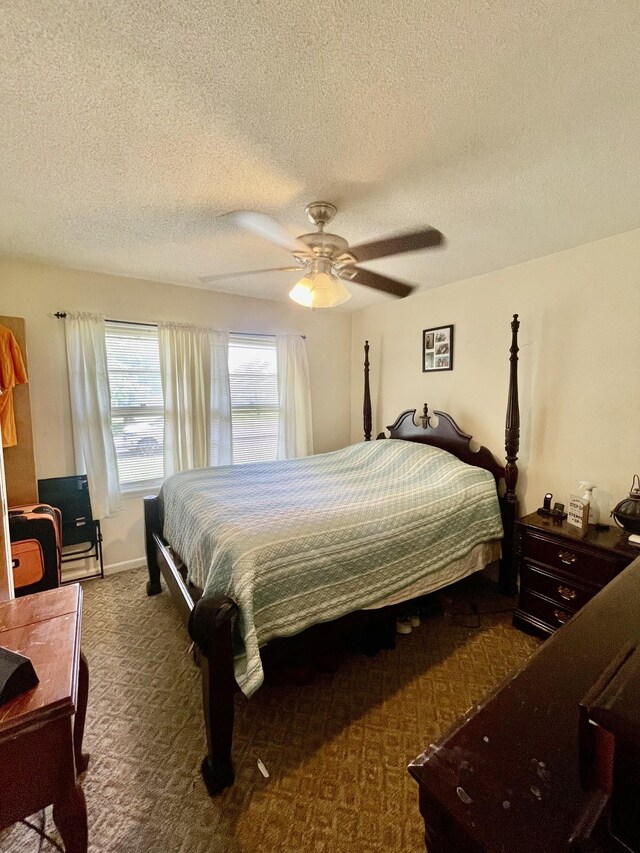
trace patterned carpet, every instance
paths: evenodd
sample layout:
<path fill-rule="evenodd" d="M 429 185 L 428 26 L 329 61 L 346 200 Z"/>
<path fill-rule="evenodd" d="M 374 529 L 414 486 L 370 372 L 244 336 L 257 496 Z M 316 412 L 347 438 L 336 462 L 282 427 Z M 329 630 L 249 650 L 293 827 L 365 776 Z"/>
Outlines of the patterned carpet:
<path fill-rule="evenodd" d="M 529 656 L 539 642 L 511 628 L 511 613 L 483 615 L 479 629 L 458 626 L 453 616 L 475 602 L 480 610 L 504 608 L 510 605 L 481 578 L 469 578 L 444 594 L 445 616 L 431 618 L 407 636 L 399 636 L 397 650 L 346 658 L 335 675 L 320 675 L 310 687 L 263 687 L 249 702 L 238 694 L 235 745 L 236 784 L 214 800 L 208 797 L 198 771 L 205 750 L 199 677 L 188 652 L 189 642 L 167 593 L 147 599 L 143 569 L 84 583 L 83 648 L 90 665 L 90 689 L 85 746 L 92 758 L 83 783 L 88 805 L 90 852 L 135 853 L 405 853 L 424 850 L 416 784 L 407 773 L 406 765 L 461 714 Z M 20 823 L 0 835 L 0 850 L 23 853 L 39 851 L 40 838 Z M 49 812 L 45 829 L 59 840 Z M 271 774 L 266 780 L 257 769 L 259 758 Z M 44 840 L 43 853 L 55 848 Z"/>

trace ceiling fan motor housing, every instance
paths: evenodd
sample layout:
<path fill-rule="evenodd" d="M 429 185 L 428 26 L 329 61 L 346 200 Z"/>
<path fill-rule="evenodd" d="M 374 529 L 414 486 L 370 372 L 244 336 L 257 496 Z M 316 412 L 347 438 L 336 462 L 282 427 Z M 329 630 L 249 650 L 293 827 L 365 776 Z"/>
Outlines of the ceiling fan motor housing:
<path fill-rule="evenodd" d="M 316 232 L 302 235 L 298 239 L 308 247 L 315 257 L 323 257 L 335 260 L 346 252 L 349 244 L 346 240 L 338 235 L 322 232 Z"/>
<path fill-rule="evenodd" d="M 331 203 L 322 201 L 311 203 L 304 209 L 309 219 L 314 225 L 322 230 L 326 224 L 333 219 L 337 212 L 337 208 Z"/>

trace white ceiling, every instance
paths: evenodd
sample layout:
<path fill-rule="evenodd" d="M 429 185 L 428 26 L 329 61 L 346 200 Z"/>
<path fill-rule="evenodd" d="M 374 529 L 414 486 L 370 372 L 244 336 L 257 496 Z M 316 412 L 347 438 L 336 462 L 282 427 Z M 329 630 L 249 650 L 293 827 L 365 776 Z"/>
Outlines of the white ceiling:
<path fill-rule="evenodd" d="M 397 0 L 123 0 L 0 0 L 0 253 L 29 256 L 67 266 L 199 286 L 198 276 L 289 264 L 287 253 L 215 216 L 240 207 L 270 213 L 294 235 L 311 229 L 303 213 L 307 202 L 324 198 L 340 207 L 331 228 L 353 244 L 426 225 L 438 227 L 447 237 L 447 248 L 370 263 L 370 267 L 427 289 L 640 226 L 640 4 L 633 0 Z M 296 273 L 264 275 L 215 283 L 216 290 L 284 300 Z M 351 283 L 354 296 L 346 309 L 388 298 Z"/>

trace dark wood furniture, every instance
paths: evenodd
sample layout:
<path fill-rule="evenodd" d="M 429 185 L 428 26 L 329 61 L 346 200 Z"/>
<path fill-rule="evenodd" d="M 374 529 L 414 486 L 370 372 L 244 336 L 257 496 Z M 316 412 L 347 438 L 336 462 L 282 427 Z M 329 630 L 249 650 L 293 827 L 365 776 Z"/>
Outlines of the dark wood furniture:
<path fill-rule="evenodd" d="M 585 535 L 565 520 L 561 522 L 533 513 L 515 522 L 514 549 L 520 580 L 520 592 L 518 606 L 513 619 L 514 626 L 533 634 L 546 637 L 567 621 L 603 587 L 625 568 L 640 552 L 627 543 L 628 534 L 616 527 L 600 529 L 590 525 Z"/>
<path fill-rule="evenodd" d="M 201 590 L 187 586 L 185 566 L 163 537 L 160 498 L 149 497 L 144 500 L 146 556 L 149 575 L 146 594 L 155 595 L 162 591 L 160 578 L 162 574 L 187 625 L 189 634 L 196 646 L 202 673 L 203 705 L 208 751 L 201 768 L 210 795 L 218 793 L 234 781 L 231 753 L 233 727 L 235 682 L 232 646 L 232 623 L 238 611 L 236 603 L 227 596 L 201 596 Z M 516 462 L 519 444 L 519 417 L 517 372 L 519 319 L 515 314 L 511 324 L 510 371 L 505 436 L 506 464 L 503 468 L 485 447 L 473 452 L 470 447 L 471 436 L 460 429 L 450 415 L 436 411 L 438 422 L 429 415 L 426 403 L 419 424 L 415 423 L 415 409 L 404 411 L 388 429 L 391 437 L 437 446 L 451 452 L 463 461 L 489 470 L 496 479 L 504 530 L 503 555 L 500 566 L 500 589 L 507 594 L 515 593 L 517 579 L 512 558 L 512 535 L 517 511 L 516 486 L 518 474 Z M 369 389 L 369 342 L 365 346 L 365 388 L 363 414 L 365 440 L 369 440 L 371 433 L 371 405 Z"/>
<path fill-rule="evenodd" d="M 35 594 L 0 604 L 0 645 L 29 657 L 39 678 L 39 685 L 0 707 L 0 830 L 53 803 L 53 817 L 68 853 L 87 853 L 87 816 L 84 795 L 76 776 L 87 768 L 88 758 L 81 752 L 88 691 L 88 666 L 80 651 L 82 592 L 77 584 Z"/>
<path fill-rule="evenodd" d="M 623 851 L 600 825 L 602 798 L 588 784 L 581 784 L 579 705 L 633 639 L 640 637 L 640 559 L 636 560 L 597 594 L 575 616 L 542 645 L 530 661 L 494 693 L 472 709 L 436 744 L 432 744 L 408 767 L 419 786 L 420 809 L 425 822 L 425 837 L 428 853 L 556 853 L 560 851 Z"/>
<path fill-rule="evenodd" d="M 592 792 L 593 807 L 583 823 L 582 840 L 590 842 L 591 851 L 609 848 L 613 839 L 621 841 L 630 851 L 640 851 L 640 812 L 637 807 L 640 796 L 640 643 L 635 640 L 626 645 L 580 703 L 580 765 L 582 785 Z"/>

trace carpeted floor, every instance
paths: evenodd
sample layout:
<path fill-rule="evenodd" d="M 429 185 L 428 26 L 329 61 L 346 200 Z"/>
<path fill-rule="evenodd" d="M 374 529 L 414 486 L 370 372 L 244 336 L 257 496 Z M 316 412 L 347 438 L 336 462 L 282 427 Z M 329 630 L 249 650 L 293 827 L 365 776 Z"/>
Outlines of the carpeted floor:
<path fill-rule="evenodd" d="M 511 604 L 481 578 L 471 578 L 446 592 L 445 615 L 431 619 L 406 636 L 399 636 L 397 650 L 346 658 L 335 675 L 321 675 L 310 687 L 263 687 L 249 702 L 238 694 L 234 752 L 237 783 L 216 799 L 209 799 L 198 772 L 205 748 L 199 677 L 188 652 L 189 642 L 167 592 L 153 598 L 146 598 L 144 569 L 84 583 L 83 647 L 90 666 L 90 689 L 85 746 L 92 758 L 83 782 L 89 813 L 89 850 L 140 853 L 401 853 L 424 851 L 416 785 L 406 771 L 407 764 L 484 694 L 528 658 L 539 642 L 511 628 L 511 613 L 483 616 L 479 629 L 457 626 L 452 615 L 475 601 L 481 610 L 503 608 Z M 20 823 L 0 835 L 0 851 L 39 851 L 40 838 Z M 271 775 L 266 780 L 257 769 L 260 758 Z M 48 812 L 46 830 L 59 839 Z M 55 849 L 44 840 L 42 853 Z"/>

